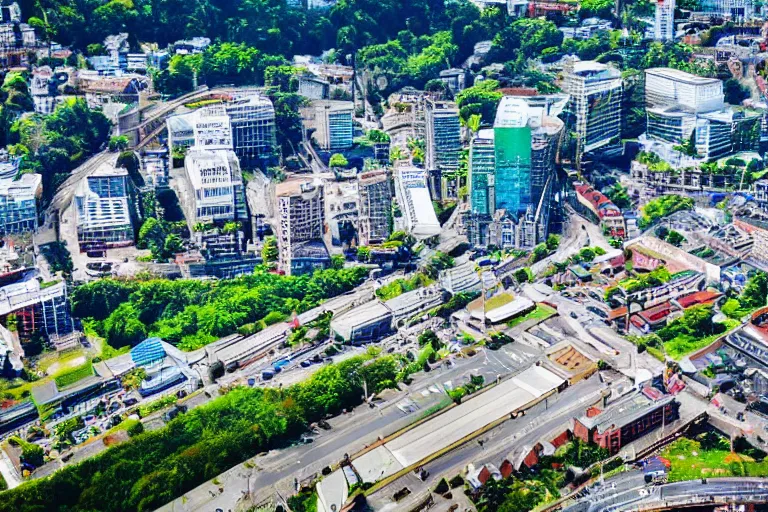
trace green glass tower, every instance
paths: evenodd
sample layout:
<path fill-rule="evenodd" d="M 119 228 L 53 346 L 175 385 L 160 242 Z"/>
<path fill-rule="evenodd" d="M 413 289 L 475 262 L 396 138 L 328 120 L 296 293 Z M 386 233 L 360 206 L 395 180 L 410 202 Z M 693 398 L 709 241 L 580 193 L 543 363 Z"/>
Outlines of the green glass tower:
<path fill-rule="evenodd" d="M 531 175 L 532 159 L 532 132 L 528 122 L 528 105 L 524 100 L 505 96 L 499 106 L 494 125 L 496 179 L 495 196 L 495 209 L 504 209 L 513 214 L 523 214 L 532 204 L 532 179 Z"/>

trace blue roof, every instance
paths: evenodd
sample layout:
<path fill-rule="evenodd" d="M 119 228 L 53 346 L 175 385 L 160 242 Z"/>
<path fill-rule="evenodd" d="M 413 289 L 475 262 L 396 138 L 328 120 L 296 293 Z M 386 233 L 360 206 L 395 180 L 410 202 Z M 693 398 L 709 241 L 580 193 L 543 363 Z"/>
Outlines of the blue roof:
<path fill-rule="evenodd" d="M 143 341 L 131 349 L 130 353 L 133 361 L 136 366 L 145 366 L 163 359 L 166 355 L 165 349 L 163 348 L 161 339 L 157 337 L 152 337 Z"/>

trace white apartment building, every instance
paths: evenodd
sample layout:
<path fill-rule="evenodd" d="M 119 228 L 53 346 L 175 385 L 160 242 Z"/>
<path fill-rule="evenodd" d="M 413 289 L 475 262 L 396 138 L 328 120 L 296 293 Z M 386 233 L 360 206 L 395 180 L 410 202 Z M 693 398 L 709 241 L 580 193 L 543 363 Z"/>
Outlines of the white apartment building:
<path fill-rule="evenodd" d="M 675 34 L 674 20 L 675 4 L 675 0 L 655 0 L 654 39 L 658 41 L 673 41 Z"/>
<path fill-rule="evenodd" d="M 651 68 L 645 70 L 645 77 L 646 107 L 651 108 L 664 108 L 672 106 L 678 106 L 693 113 L 710 112 L 724 108 L 724 98 L 722 81 L 716 78 L 710 78 L 702 77 L 672 68 Z"/>
<path fill-rule="evenodd" d="M 406 230 L 418 239 L 424 239 L 440 234 L 440 225 L 434 210 L 427 182 L 427 171 L 414 167 L 401 167 L 396 172 L 396 195 L 402 214 Z"/>
<path fill-rule="evenodd" d="M 229 221 L 240 219 L 244 219 L 246 215 L 241 171 L 237 157 L 232 150 L 208 150 L 194 147 L 185 155 L 185 176 L 189 186 L 189 197 L 181 201 L 188 221 L 193 224 L 199 222 Z"/>
<path fill-rule="evenodd" d="M 195 147 L 199 149 L 215 150 L 219 149 L 228 150 L 233 149 L 233 143 L 232 128 L 229 117 L 223 105 L 211 105 L 188 113 L 168 117 L 166 121 L 168 132 L 168 140 L 169 150 L 171 154 L 175 148 L 186 148 Z"/>
<path fill-rule="evenodd" d="M 74 197 L 77 219 L 78 242 L 83 243 L 103 243 L 109 246 L 133 245 L 134 233 L 132 222 L 133 216 L 133 183 L 126 169 L 115 167 L 113 161 L 102 164 L 94 173 L 80 181 L 75 190 Z"/>

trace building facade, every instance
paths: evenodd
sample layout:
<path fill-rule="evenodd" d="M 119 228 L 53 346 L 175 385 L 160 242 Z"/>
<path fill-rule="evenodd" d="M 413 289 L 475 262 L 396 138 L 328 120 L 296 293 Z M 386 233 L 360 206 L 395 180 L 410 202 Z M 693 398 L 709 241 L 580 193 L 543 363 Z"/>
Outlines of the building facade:
<path fill-rule="evenodd" d="M 581 154 L 589 152 L 619 140 L 621 132 L 621 108 L 623 89 L 621 74 L 617 69 L 595 61 L 580 61 L 571 59 L 564 65 L 562 87 L 563 91 L 571 96 L 568 109 L 573 118 L 575 131 L 578 138 L 577 159 Z"/>
<path fill-rule="evenodd" d="M 241 172 L 238 159 L 232 150 L 206 150 L 195 147 L 188 152 L 185 157 L 185 177 L 189 184 L 190 198 L 182 203 L 188 221 L 192 223 L 224 222 L 246 219 L 244 191 Z"/>
<path fill-rule="evenodd" d="M 102 243 L 108 246 L 119 246 L 132 245 L 134 240 L 133 220 L 135 215 L 134 206 L 135 195 L 133 183 L 126 169 L 115 168 L 113 163 L 105 163 L 90 176 L 82 180 L 76 188 L 74 196 L 77 218 L 78 242 L 82 243 Z"/>
<path fill-rule="evenodd" d="M 226 111 L 230 119 L 234 150 L 243 165 L 251 166 L 260 162 L 269 160 L 273 155 L 277 145 L 276 139 L 275 116 L 274 108 L 271 101 L 267 97 L 257 94 L 253 94 L 226 104 Z"/>
<path fill-rule="evenodd" d="M 441 228 L 433 207 L 427 180 L 427 171 L 414 167 L 400 167 L 396 172 L 396 195 L 398 204 L 401 210 L 405 229 L 417 239 L 425 239 L 439 234 Z"/>
<path fill-rule="evenodd" d="M 325 217 L 324 188 L 321 182 L 302 179 L 290 179 L 276 186 L 278 225 L 279 266 L 282 270 L 291 275 L 297 273 L 298 267 L 296 259 L 303 259 L 314 260 L 323 265 L 328 256 L 323 240 L 325 229 Z"/>
<path fill-rule="evenodd" d="M 384 243 L 390 234 L 390 225 L 392 221 L 392 193 L 388 171 L 382 169 L 358 175 L 358 185 L 360 202 L 358 236 L 360 245 L 368 245 Z"/>
<path fill-rule="evenodd" d="M 455 173 L 459 168 L 459 154 L 462 148 L 461 139 L 461 131 L 459 119 L 459 112 L 454 102 L 437 101 L 426 97 L 425 102 L 426 128 L 426 168 L 431 171 L 439 171 L 440 178 L 440 186 L 435 188 L 434 192 L 439 194 L 439 198 L 455 198 L 458 192 L 456 180 L 441 176 L 444 174 Z"/>
<path fill-rule="evenodd" d="M 322 150 L 331 151 L 341 151 L 351 148 L 353 144 L 354 132 L 353 116 L 354 112 L 352 102 L 327 100 L 313 102 L 312 106 L 303 110 L 306 128 L 315 128 L 314 140 Z"/>
<path fill-rule="evenodd" d="M 0 179 L 0 232 L 4 234 L 19 233 L 25 231 L 35 231 L 37 227 L 37 201 L 42 193 L 42 176 L 38 174 L 23 174 L 17 179 L 10 178 Z"/>
<path fill-rule="evenodd" d="M 656 41 L 673 41 L 675 33 L 674 21 L 675 7 L 675 0 L 655 0 L 654 38 Z"/>

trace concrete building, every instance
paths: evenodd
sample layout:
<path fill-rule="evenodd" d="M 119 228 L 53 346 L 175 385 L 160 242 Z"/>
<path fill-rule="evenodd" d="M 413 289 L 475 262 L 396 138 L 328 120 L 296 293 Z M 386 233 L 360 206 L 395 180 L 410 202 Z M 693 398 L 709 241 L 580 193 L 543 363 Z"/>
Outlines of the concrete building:
<path fill-rule="evenodd" d="M 440 80 L 445 84 L 446 84 L 453 94 L 460 92 L 466 87 L 466 79 L 467 71 L 460 68 L 453 68 L 444 70 L 439 73 Z"/>
<path fill-rule="evenodd" d="M 87 59 L 93 69 L 103 76 L 119 76 L 128 69 L 128 55 L 130 47 L 128 40 L 129 35 L 126 33 L 108 35 L 103 42 L 105 54 L 103 55 L 92 56 Z"/>
<path fill-rule="evenodd" d="M 430 171 L 437 171 L 440 177 L 440 187 L 433 187 L 433 194 L 439 194 L 439 198 L 455 198 L 458 191 L 457 182 L 441 175 L 444 173 L 456 172 L 459 166 L 459 154 L 462 148 L 461 139 L 461 131 L 458 110 L 454 102 L 437 101 L 426 97 L 425 103 L 426 127 L 426 168 Z"/>
<path fill-rule="evenodd" d="M 245 201 L 241 170 L 236 156 L 232 150 L 207 150 L 194 147 L 185 155 L 185 177 L 189 185 L 190 197 L 181 201 L 189 224 L 215 222 L 222 222 L 246 219 Z"/>
<path fill-rule="evenodd" d="M 28 51 L 38 46 L 34 28 L 26 23 L 22 23 L 22 13 L 18 3 L 0 6 L 0 69 L 4 69 L 16 67 L 26 67 L 28 63 Z"/>
<path fill-rule="evenodd" d="M 325 219 L 324 188 L 322 183 L 300 178 L 293 178 L 276 185 L 278 228 L 279 265 L 282 270 L 291 275 L 309 272 L 318 267 L 327 267 L 330 261 L 323 239 L 325 231 Z"/>
<path fill-rule="evenodd" d="M 29 339 L 34 333 L 39 332 L 48 336 L 53 339 L 64 337 L 74 332 L 74 325 L 71 315 L 69 302 L 67 298 L 66 284 L 62 282 L 43 288 L 38 280 L 33 277 L 25 280 L 17 281 L 0 288 L 0 318 L 5 318 L 11 314 L 16 315 L 18 336 L 23 339 Z"/>
<path fill-rule="evenodd" d="M 168 158 L 168 151 L 165 149 L 157 149 L 155 150 L 146 150 L 143 155 L 141 161 L 144 174 L 148 182 L 152 184 L 156 189 L 168 186 L 169 171 Z"/>
<path fill-rule="evenodd" d="M 470 243 L 480 246 L 494 245 L 510 248 L 531 248 L 545 239 L 547 235 L 556 171 L 555 166 L 558 147 L 564 128 L 563 122 L 556 117 L 547 115 L 545 107 L 531 105 L 525 98 L 505 96 L 499 106 L 493 130 L 481 130 L 472 142 L 470 148 L 469 192 L 470 198 L 468 233 Z"/>
<path fill-rule="evenodd" d="M 80 181 L 74 193 L 74 199 L 76 208 L 78 239 L 79 243 L 102 243 L 113 247 L 132 245 L 134 240 L 133 220 L 134 216 L 134 185 L 126 169 L 114 167 L 114 162 L 108 162 L 101 165 L 94 173 Z"/>
<path fill-rule="evenodd" d="M 427 183 L 427 172 L 423 169 L 412 167 L 400 167 L 396 172 L 396 196 L 402 215 L 405 229 L 417 239 L 425 239 L 439 234 L 441 228 L 434 210 Z"/>
<path fill-rule="evenodd" d="M 262 161 L 269 161 L 273 156 L 277 146 L 274 108 L 271 101 L 266 97 L 259 94 L 251 94 L 226 104 L 226 112 L 230 119 L 234 150 L 243 165 L 251 166 Z"/>
<path fill-rule="evenodd" d="M 724 103 L 723 85 L 720 79 L 701 77 L 672 68 L 653 68 L 646 71 L 647 138 L 675 145 L 688 140 L 692 135 L 698 157 L 707 160 L 726 155 L 735 151 L 756 150 L 759 146 L 761 117 L 759 113 L 732 109 Z M 665 152 L 659 151 L 660 156 L 665 157 Z"/>
<path fill-rule="evenodd" d="M 562 87 L 563 91 L 572 97 L 568 109 L 574 119 L 576 133 L 578 137 L 577 159 L 582 153 L 587 153 L 619 140 L 621 132 L 621 108 L 623 89 L 621 74 L 617 69 L 595 61 L 581 61 L 571 58 L 564 64 Z"/>
<path fill-rule="evenodd" d="M 210 39 L 206 37 L 194 37 L 187 40 L 182 40 L 176 41 L 173 45 L 174 53 L 182 55 L 202 53 L 211 43 Z"/>
<path fill-rule="evenodd" d="M 654 39 L 658 41 L 673 41 L 675 34 L 674 20 L 675 10 L 675 0 L 655 0 Z"/>
<path fill-rule="evenodd" d="M 695 14 L 704 18 L 717 17 L 722 17 L 735 22 L 741 22 L 749 20 L 756 16 L 756 6 L 754 0 L 704 0 L 698 3 L 698 8 Z"/>
<path fill-rule="evenodd" d="M 308 130 L 314 128 L 314 140 L 321 149 L 328 151 L 339 151 L 351 148 L 353 144 L 354 132 L 353 118 L 354 107 L 352 102 L 326 100 L 313 102 L 312 106 L 302 110 L 305 126 Z"/>
<path fill-rule="evenodd" d="M 360 201 L 358 234 L 359 244 L 364 245 L 379 244 L 384 242 L 390 234 L 390 224 L 392 216 L 392 193 L 389 174 L 386 170 L 382 169 L 360 174 L 358 178 L 358 185 Z"/>
<path fill-rule="evenodd" d="M 352 309 L 347 312 L 332 318 L 331 329 L 337 339 L 356 344 L 375 341 L 392 332 L 392 311 L 378 299 Z"/>
<path fill-rule="evenodd" d="M 166 121 L 168 132 L 168 142 L 169 150 L 172 154 L 174 149 L 195 147 L 199 149 L 216 150 L 222 149 L 229 150 L 234 149 L 231 122 L 223 105 L 212 105 L 203 107 L 188 113 L 168 117 Z"/>

